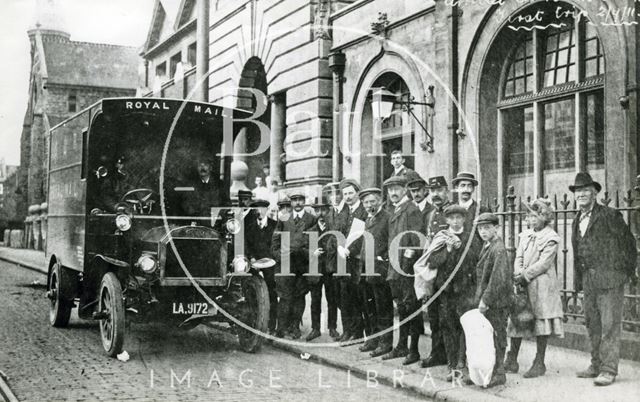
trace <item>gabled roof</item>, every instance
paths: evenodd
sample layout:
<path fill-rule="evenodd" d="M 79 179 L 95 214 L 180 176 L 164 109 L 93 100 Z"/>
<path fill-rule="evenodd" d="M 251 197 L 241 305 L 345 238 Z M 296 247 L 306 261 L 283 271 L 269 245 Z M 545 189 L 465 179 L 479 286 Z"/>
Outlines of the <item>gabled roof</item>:
<path fill-rule="evenodd" d="M 138 66 L 140 62 L 137 48 L 133 47 L 84 42 L 78 42 L 62 39 L 60 37 L 52 38 L 43 35 L 42 42 L 46 67 L 48 83 L 57 84 L 75 85 L 129 89 L 135 89 L 138 85 Z"/>
<path fill-rule="evenodd" d="M 195 6 L 195 0 L 156 0 L 154 6 L 153 13 L 147 38 L 145 42 L 144 48 L 145 52 L 170 37 L 193 18 Z"/>

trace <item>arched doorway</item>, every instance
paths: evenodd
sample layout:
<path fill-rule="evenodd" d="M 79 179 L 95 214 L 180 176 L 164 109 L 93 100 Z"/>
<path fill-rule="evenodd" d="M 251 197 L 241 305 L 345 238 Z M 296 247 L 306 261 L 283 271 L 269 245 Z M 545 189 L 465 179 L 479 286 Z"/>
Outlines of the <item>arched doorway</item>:
<path fill-rule="evenodd" d="M 259 110 L 265 110 L 256 120 L 261 122 L 269 127 L 271 123 L 271 105 L 268 98 L 267 79 L 264 65 L 258 57 L 252 57 L 246 62 L 241 74 L 237 96 L 237 107 L 252 112 Z M 261 177 L 264 185 L 265 181 L 265 167 L 269 167 L 269 148 L 255 156 L 236 156 L 233 160 L 240 160 L 246 163 L 249 169 L 245 184 L 251 189 L 255 188 L 255 177 Z M 261 137 L 260 131 L 257 125 L 251 124 L 240 132 L 234 144 L 234 154 L 255 152 L 260 145 Z"/>
<path fill-rule="evenodd" d="M 411 100 L 411 93 L 406 83 L 401 76 L 394 72 L 385 72 L 375 79 L 369 90 L 362 113 L 361 127 L 362 159 L 363 170 L 362 179 L 363 185 L 374 185 L 381 188 L 383 181 L 392 175 L 394 168 L 390 163 L 391 153 L 395 151 L 401 151 L 405 160 L 405 165 L 414 171 L 415 165 L 415 139 L 413 121 L 407 111 L 399 104 L 394 104 L 391 114 L 388 118 L 376 120 L 373 115 L 371 90 L 383 87 L 388 91 L 398 95 L 405 101 Z"/>
<path fill-rule="evenodd" d="M 517 194 L 531 196 L 565 193 L 577 170 L 587 170 L 598 181 L 605 182 L 605 133 L 604 92 L 605 61 L 603 47 L 595 27 L 585 17 L 577 18 L 570 16 L 555 18 L 554 9 L 560 5 L 572 10 L 574 6 L 565 3 L 534 4 L 518 12 L 511 20 L 518 20 L 518 15 L 530 15 L 534 6 L 536 10 L 550 8 L 543 14 L 554 20 L 535 22 L 542 27 L 552 23 L 545 29 L 534 28 L 514 30 L 503 27 L 487 52 L 480 79 L 479 114 L 479 131 L 482 137 L 479 143 L 484 177 L 491 176 L 492 166 L 496 166 L 497 185 L 503 193 L 508 186 L 513 186 Z"/>

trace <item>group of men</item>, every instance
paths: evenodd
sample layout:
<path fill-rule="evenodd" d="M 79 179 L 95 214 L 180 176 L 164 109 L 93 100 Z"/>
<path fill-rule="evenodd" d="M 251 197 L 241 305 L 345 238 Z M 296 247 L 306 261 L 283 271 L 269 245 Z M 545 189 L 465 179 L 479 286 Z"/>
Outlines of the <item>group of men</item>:
<path fill-rule="evenodd" d="M 323 197 L 311 204 L 314 214 L 305 209 L 306 200 L 304 194 L 294 192 L 278 203 L 279 211 L 277 221 L 269 219 L 266 212 L 268 202 L 257 199 L 247 204 L 259 211 L 246 218 L 245 252 L 250 259 L 273 258 L 282 266 L 287 257 L 290 275 L 268 275 L 267 282 L 270 292 L 273 312 L 268 329 L 276 336 L 297 339 L 303 335 L 300 330 L 307 292 L 311 293 L 311 331 L 305 338 L 309 342 L 321 335 L 321 311 L 323 288 L 327 306 L 327 325 L 330 337 L 346 346 L 365 340 L 358 350 L 384 360 L 402 358 L 405 366 L 419 361 L 418 340 L 424 329 L 422 306 L 414 288 L 414 265 L 423 253 L 423 249 L 440 231 L 452 231 L 443 248 L 433 253 L 432 264 L 439 266 L 435 287 L 441 287 L 462 259 L 463 265 L 439 298 L 435 299 L 427 310 L 432 333 L 432 353 L 421 362 L 422 367 L 448 364 L 451 377 L 464 365 L 464 339 L 459 320 L 461 314 L 473 307 L 476 290 L 475 270 L 483 243 L 477 232 L 471 233 L 477 208 L 485 212 L 472 197 L 478 183 L 472 173 L 460 173 L 451 181 L 458 198 L 454 204 L 449 197 L 449 187 L 444 177 L 438 176 L 425 180 L 412 170 L 402 166 L 378 188 L 363 188 L 353 178 L 327 184 L 323 189 Z M 401 323 L 397 340 L 393 345 L 394 303 Z M 337 331 L 338 310 L 340 311 L 342 334 Z M 461 259 L 468 241 L 472 244 Z"/>

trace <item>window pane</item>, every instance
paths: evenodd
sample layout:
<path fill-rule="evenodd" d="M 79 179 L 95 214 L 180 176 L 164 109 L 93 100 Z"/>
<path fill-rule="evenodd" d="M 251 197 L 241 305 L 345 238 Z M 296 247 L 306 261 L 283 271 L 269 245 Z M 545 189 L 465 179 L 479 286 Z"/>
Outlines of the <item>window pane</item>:
<path fill-rule="evenodd" d="M 515 72 L 516 76 L 522 76 L 525 74 L 524 69 L 524 61 L 519 61 L 515 63 Z"/>
<path fill-rule="evenodd" d="M 534 84 L 534 78 L 532 74 L 527 76 L 526 89 L 527 92 L 533 91 L 535 87 Z"/>
<path fill-rule="evenodd" d="M 577 74 L 575 64 L 569 67 L 569 71 L 568 82 L 575 81 L 577 81 Z"/>
<path fill-rule="evenodd" d="M 555 53 L 551 53 L 553 54 L 549 54 L 546 56 L 545 69 L 545 70 L 549 70 L 555 67 Z"/>
<path fill-rule="evenodd" d="M 585 57 L 588 58 L 595 56 L 598 54 L 598 40 L 597 42 L 596 38 L 585 43 Z"/>
<path fill-rule="evenodd" d="M 558 68 L 556 74 L 556 79 L 555 84 L 562 84 L 566 82 L 566 80 L 567 68 L 565 67 L 561 68 Z"/>
<path fill-rule="evenodd" d="M 526 55 L 528 56 L 532 56 L 533 54 L 533 41 L 531 40 L 527 40 L 526 43 Z"/>
<path fill-rule="evenodd" d="M 599 66 L 598 74 L 604 74 L 605 70 L 604 61 L 604 57 L 600 57 L 598 62 Z"/>
<path fill-rule="evenodd" d="M 556 34 L 549 34 L 547 38 L 547 43 L 546 52 L 550 52 L 555 50 L 556 48 L 558 37 Z"/>
<path fill-rule="evenodd" d="M 575 116 L 573 99 L 568 99 L 546 104 L 544 104 L 544 167 L 545 171 L 552 171 L 560 169 L 572 169 L 575 165 L 574 126 Z"/>
<path fill-rule="evenodd" d="M 516 80 L 516 85 L 515 92 L 516 94 L 520 94 L 525 92 L 525 86 L 524 88 L 525 82 L 524 78 L 520 78 Z"/>
<path fill-rule="evenodd" d="M 528 58 L 526 61 L 526 70 L 527 74 L 529 74 L 533 73 L 533 58 Z"/>
<path fill-rule="evenodd" d="M 558 53 L 558 58 L 557 65 L 559 66 L 563 66 L 567 64 L 568 64 L 568 50 L 563 50 Z"/>
<path fill-rule="evenodd" d="M 529 107 L 510 109 L 502 112 L 504 140 L 506 145 L 504 158 L 506 178 L 508 185 L 513 185 L 517 194 L 530 194 L 534 192 L 533 169 L 533 107 Z"/>
<path fill-rule="evenodd" d="M 590 59 L 592 60 L 587 60 L 585 63 L 585 77 L 589 77 L 597 75 L 597 64 L 598 60 L 596 59 Z"/>
<path fill-rule="evenodd" d="M 545 72 L 544 82 L 545 82 L 544 86 L 546 87 L 553 86 L 554 84 L 554 70 L 549 71 Z"/>
<path fill-rule="evenodd" d="M 589 170 L 599 168 L 604 166 L 604 122 L 603 99 L 603 92 L 599 91 L 587 95 L 586 108 L 586 138 L 587 166 Z"/>
<path fill-rule="evenodd" d="M 559 44 L 558 48 L 568 47 L 570 44 L 571 34 L 572 30 L 567 30 L 569 31 L 565 31 L 560 34 Z"/>
<path fill-rule="evenodd" d="M 513 86 L 513 81 L 507 81 L 505 85 L 504 96 L 507 97 L 512 96 L 514 95 Z"/>

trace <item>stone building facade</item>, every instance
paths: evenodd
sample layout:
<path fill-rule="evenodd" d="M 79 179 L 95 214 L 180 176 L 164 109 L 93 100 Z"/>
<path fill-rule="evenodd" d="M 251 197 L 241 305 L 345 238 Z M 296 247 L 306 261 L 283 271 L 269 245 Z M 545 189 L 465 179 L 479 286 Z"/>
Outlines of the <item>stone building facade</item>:
<path fill-rule="evenodd" d="M 347 1 L 321 0 L 259 0 L 210 1 L 208 100 L 248 109 L 260 109 L 251 96 L 253 88 L 268 94 L 261 120 L 271 128 L 270 149 L 248 160 L 252 177 L 264 162 L 291 188 L 302 186 L 317 189 L 321 184 L 347 176 L 359 179 L 365 185 L 379 185 L 390 172 L 389 151 L 400 148 L 405 152 L 407 163 L 423 176 L 443 175 L 449 180 L 459 171 L 471 171 L 482 177 L 481 195 L 486 198 L 501 197 L 512 184 L 519 194 L 533 196 L 565 192 L 576 171 L 588 170 L 609 189 L 631 188 L 637 172 L 638 137 L 637 64 L 638 35 L 634 13 L 627 1 L 555 1 L 369 0 Z M 194 1 L 158 0 L 144 55 L 147 65 L 147 89 L 150 96 L 187 96 L 195 84 L 193 72 L 197 14 Z M 390 119 L 374 118 L 375 90 L 383 87 L 397 95 Z M 249 132 L 238 141 L 237 149 L 251 149 L 256 143 L 256 133 Z M 184 63 L 178 85 L 171 75 L 177 59 Z M 401 105 L 411 100 L 411 111 Z"/>
<path fill-rule="evenodd" d="M 72 41 L 59 14 L 59 6 L 55 0 L 43 0 L 38 2 L 36 19 L 28 34 L 31 45 L 31 65 L 29 87 L 29 98 L 23 124 L 21 139 L 21 162 L 18 174 L 18 192 L 21 196 L 20 205 L 40 205 L 46 201 L 47 185 L 46 178 L 47 166 L 48 132 L 50 128 L 79 112 L 103 97 L 134 96 L 138 83 L 138 71 L 139 57 L 137 48 L 104 44 Z"/>

